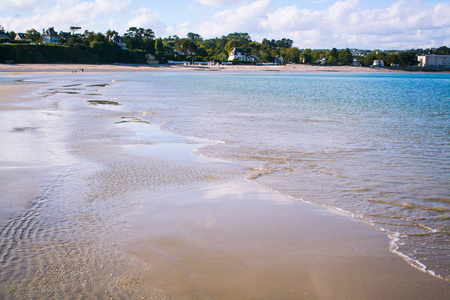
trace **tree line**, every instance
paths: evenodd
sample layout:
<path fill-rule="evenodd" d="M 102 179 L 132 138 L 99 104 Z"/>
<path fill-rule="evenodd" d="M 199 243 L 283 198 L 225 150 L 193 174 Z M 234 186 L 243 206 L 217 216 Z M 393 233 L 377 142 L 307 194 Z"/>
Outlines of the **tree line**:
<path fill-rule="evenodd" d="M 428 54 L 450 54 L 450 49 L 445 46 L 435 49 L 414 49 L 407 51 L 387 51 L 375 50 L 357 54 L 349 49 L 301 49 L 294 47 L 292 39 L 284 38 L 277 40 L 264 38 L 261 42 L 253 41 L 248 33 L 235 32 L 225 36 L 208 39 L 204 39 L 198 34 L 191 32 L 184 37 L 179 37 L 175 35 L 163 38 L 156 38 L 154 32 L 150 29 L 130 27 L 122 37 L 125 42 L 128 51 L 143 52 L 153 55 L 162 63 L 172 60 L 177 61 L 189 61 L 204 62 L 209 61 L 222 62 L 227 61 L 231 51 L 235 48 L 239 48 L 245 55 L 255 57 L 256 61 L 246 63 L 271 63 L 276 59 L 285 63 L 302 63 L 309 64 L 320 63 L 330 65 L 352 65 L 356 61 L 363 66 L 371 66 L 374 60 L 384 60 L 386 65 L 413 66 L 417 65 L 417 55 Z M 82 33 L 72 34 L 60 32 L 59 36 L 63 46 L 81 46 L 93 48 L 99 53 L 109 53 L 114 45 L 110 41 L 111 37 L 119 33 L 113 30 L 109 30 L 104 34 L 86 30 Z M 29 29 L 24 35 L 28 41 L 38 44 L 42 42 L 42 35 L 34 29 Z M 15 32 L 9 32 L 10 36 L 15 37 Z M 234 63 L 244 63 L 236 61 Z"/>

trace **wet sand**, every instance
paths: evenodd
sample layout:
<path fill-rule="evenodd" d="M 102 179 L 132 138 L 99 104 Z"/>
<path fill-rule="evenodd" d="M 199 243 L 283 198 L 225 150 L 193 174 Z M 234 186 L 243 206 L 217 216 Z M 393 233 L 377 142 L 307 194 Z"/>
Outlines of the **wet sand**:
<path fill-rule="evenodd" d="M 128 235 L 122 242 L 123 249 L 147 262 L 150 267 L 143 275 L 143 280 L 149 285 L 165 291 L 174 299 L 447 299 L 450 295 L 450 287 L 448 283 L 412 268 L 402 259 L 389 251 L 389 241 L 386 235 L 335 211 L 297 201 L 264 189 L 250 182 L 232 182 L 224 185 L 178 193 L 155 199 L 124 219 Z"/>
<path fill-rule="evenodd" d="M 321 207 L 301 202 L 264 189 L 241 178 L 218 184 L 210 183 L 200 187 L 174 193 L 166 192 L 159 196 L 152 194 L 136 196 L 132 190 L 120 196 L 139 199 L 125 215 L 120 215 L 115 222 L 121 229 L 108 235 L 109 244 L 100 244 L 102 248 L 95 252 L 88 249 L 84 255 L 92 255 L 92 259 L 87 257 L 81 261 L 96 261 L 94 267 L 109 263 L 115 265 L 114 257 L 104 257 L 96 252 L 110 253 L 114 249 L 120 253 L 119 257 L 133 257 L 128 261 L 144 265 L 132 280 L 120 282 L 133 289 L 134 281 L 143 283 L 147 288 L 159 292 L 155 298 L 190 299 L 448 299 L 450 295 L 449 282 L 433 277 L 410 266 L 400 257 L 389 251 L 389 240 L 384 233 L 375 230 L 347 215 Z M 2 161 L 4 167 L 8 164 L 16 166 L 8 175 L 0 176 L 0 186 L 3 196 L 5 190 L 12 197 L 0 197 L 2 204 L 11 210 L 1 218 L 9 218 L 28 205 L 23 199 L 32 199 L 41 178 L 45 178 L 45 166 L 40 166 L 32 169 L 17 167 L 17 162 Z M 8 97 L 0 96 L 4 104 L 13 107 L 21 89 L 9 88 Z M 119 157 L 129 157 L 124 162 L 145 163 L 143 156 L 123 149 Z M 186 147 L 180 144 L 178 156 L 176 147 L 171 148 L 171 161 L 186 156 Z M 163 150 L 152 152 L 152 159 L 163 163 L 167 159 Z M 52 279 L 51 288 L 63 284 L 69 278 L 61 276 Z M 88 292 L 98 290 L 94 282 L 87 286 Z M 117 265 L 126 270 L 126 261 L 121 260 Z M 38 142 L 29 140 L 31 144 L 18 144 L 28 146 Z M 65 264 L 65 258 L 57 262 Z M 109 280 L 105 274 L 101 280 Z M 135 165 L 129 169 L 139 170 Z"/>

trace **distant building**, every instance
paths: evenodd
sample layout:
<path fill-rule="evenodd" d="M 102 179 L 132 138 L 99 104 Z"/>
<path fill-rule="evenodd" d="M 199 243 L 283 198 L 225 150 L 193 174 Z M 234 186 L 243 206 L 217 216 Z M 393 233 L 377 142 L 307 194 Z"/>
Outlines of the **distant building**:
<path fill-rule="evenodd" d="M 353 58 L 352 66 L 359 67 L 361 67 L 361 64 L 358 60 L 354 59 Z"/>
<path fill-rule="evenodd" d="M 421 55 L 423 56 L 418 56 L 418 60 L 420 68 L 421 67 L 450 67 L 450 55 Z"/>
<path fill-rule="evenodd" d="M 12 39 L 10 35 L 5 32 L 4 27 L 0 25 L 0 39 Z"/>
<path fill-rule="evenodd" d="M 229 58 L 228 56 L 228 61 L 238 60 L 239 61 L 252 62 L 256 62 L 260 60 L 259 57 L 253 54 L 247 55 L 245 53 L 242 49 L 238 48 L 234 48 L 230 53 Z"/>
<path fill-rule="evenodd" d="M 230 53 L 230 54 L 228 58 L 229 61 L 237 60 L 242 61 L 248 61 L 248 59 L 243 50 L 239 48 L 234 48 Z"/>
<path fill-rule="evenodd" d="M 126 43 L 123 39 L 123 38 L 116 34 L 113 34 L 109 39 L 109 41 L 114 43 L 116 44 L 124 50 L 126 50 Z"/>
<path fill-rule="evenodd" d="M 247 60 L 250 61 L 255 62 L 259 61 L 259 59 L 256 55 L 252 54 L 248 56 L 247 55 Z"/>
<path fill-rule="evenodd" d="M 147 64 L 158 64 L 159 62 L 154 55 L 150 54 L 146 54 L 147 62 Z"/>
<path fill-rule="evenodd" d="M 373 62 L 373 66 L 380 67 L 384 67 L 385 65 L 385 64 L 384 60 L 374 60 Z"/>
<path fill-rule="evenodd" d="M 67 38 L 71 36 L 72 35 L 71 32 L 64 32 L 62 31 L 58 34 L 61 36 L 65 38 Z"/>
<path fill-rule="evenodd" d="M 27 38 L 26 34 L 22 33 L 17 33 L 14 38 L 15 41 L 19 41 L 27 43 L 31 43 L 32 41 L 32 40 Z"/>
<path fill-rule="evenodd" d="M 26 34 L 22 33 L 17 33 L 15 37 L 14 36 L 14 40 L 25 40 L 26 38 Z"/>
<path fill-rule="evenodd" d="M 43 30 L 42 39 L 42 43 L 62 44 L 61 40 L 59 36 L 54 29 L 54 27 L 52 27 L 46 30 Z"/>
<path fill-rule="evenodd" d="M 315 63 L 325 65 L 327 60 L 324 56 L 323 58 L 316 60 Z"/>
<path fill-rule="evenodd" d="M 284 59 L 281 57 L 277 57 L 274 59 L 274 63 L 279 64 L 283 64 L 284 63 Z"/>

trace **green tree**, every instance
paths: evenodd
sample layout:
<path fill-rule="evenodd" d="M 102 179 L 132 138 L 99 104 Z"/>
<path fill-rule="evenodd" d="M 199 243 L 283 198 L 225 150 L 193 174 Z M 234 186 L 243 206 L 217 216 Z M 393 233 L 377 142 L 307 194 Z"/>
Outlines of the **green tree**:
<path fill-rule="evenodd" d="M 161 38 L 157 38 L 155 41 L 155 49 L 156 53 L 158 53 L 162 54 L 164 51 L 164 47 L 163 42 Z"/>
<path fill-rule="evenodd" d="M 417 66 L 418 64 L 417 57 L 415 53 L 413 52 L 400 52 L 398 55 L 399 61 L 401 66 Z"/>
<path fill-rule="evenodd" d="M 291 48 L 293 44 L 293 41 L 291 39 L 283 38 L 282 39 L 275 42 L 275 44 L 277 47 L 284 48 Z"/>
<path fill-rule="evenodd" d="M 197 42 L 203 41 L 202 37 L 198 34 L 190 32 L 187 35 L 188 39 L 191 40 L 191 41 L 196 43 Z"/>
<path fill-rule="evenodd" d="M 10 31 L 6 33 L 11 37 L 11 38 L 13 41 L 16 35 L 16 32 L 14 31 Z"/>
<path fill-rule="evenodd" d="M 369 66 L 373 64 L 373 61 L 377 59 L 377 55 L 375 51 L 370 52 L 368 55 L 367 54 L 364 58 L 363 63 L 365 66 Z"/>
<path fill-rule="evenodd" d="M 127 45 L 127 49 L 134 50 L 141 50 L 153 54 L 155 53 L 155 40 L 154 42 L 155 37 L 154 33 L 151 29 L 147 29 L 134 27 L 130 27 L 124 35 L 124 39 Z"/>
<path fill-rule="evenodd" d="M 73 34 L 75 35 L 71 35 L 67 38 L 67 42 L 69 46 L 83 45 L 83 40 L 81 35 L 79 34 Z"/>
<path fill-rule="evenodd" d="M 226 53 L 222 52 L 223 53 L 219 53 L 217 56 L 216 60 L 219 61 L 227 61 L 228 59 L 228 55 Z"/>
<path fill-rule="evenodd" d="M 94 41 L 97 42 L 106 42 L 106 37 L 101 33 L 97 33 L 94 37 Z"/>
<path fill-rule="evenodd" d="M 204 59 L 207 59 L 208 57 L 208 53 L 205 47 L 204 46 L 200 46 L 197 50 L 197 53 L 196 54 Z"/>
<path fill-rule="evenodd" d="M 81 40 L 82 44 L 86 46 L 90 46 L 90 45 L 94 40 L 95 36 L 95 32 L 86 30 L 85 31 L 81 36 Z"/>
<path fill-rule="evenodd" d="M 300 57 L 299 57 L 302 63 L 308 64 L 313 62 L 313 58 L 312 51 L 311 49 L 306 49 L 301 53 Z"/>
<path fill-rule="evenodd" d="M 450 55 L 450 48 L 446 47 L 447 46 L 443 46 L 441 47 L 440 47 L 435 50 L 435 54 L 440 55 Z"/>
<path fill-rule="evenodd" d="M 332 50 L 331 50 L 329 55 L 334 57 L 335 58 L 339 57 L 338 56 L 338 52 L 336 48 L 332 48 Z"/>
<path fill-rule="evenodd" d="M 352 65 L 353 61 L 353 55 L 352 55 L 350 50 L 347 48 L 348 49 L 344 49 L 339 52 L 338 59 L 339 63 L 343 64 L 344 65 Z"/>
<path fill-rule="evenodd" d="M 272 56 L 270 51 L 268 51 L 260 50 L 260 55 L 259 55 L 261 58 L 263 62 L 272 62 L 274 61 L 274 57 Z"/>
<path fill-rule="evenodd" d="M 118 35 L 118 32 L 114 30 L 108 29 L 108 31 L 106 33 L 106 37 L 108 40 L 115 35 Z"/>
<path fill-rule="evenodd" d="M 241 45 L 243 44 L 247 44 L 251 42 L 251 38 L 249 34 L 247 33 L 242 33 L 234 32 L 236 33 L 231 33 L 226 36 L 225 38 L 228 40 L 234 40 L 238 41 Z"/>
<path fill-rule="evenodd" d="M 31 29 L 26 31 L 26 38 L 32 40 L 32 42 L 37 43 L 41 41 L 41 34 L 33 28 Z"/>
<path fill-rule="evenodd" d="M 391 66 L 396 64 L 400 64 L 400 59 L 399 61 L 398 54 L 396 53 L 391 53 L 386 56 L 385 62 L 387 66 Z"/>
<path fill-rule="evenodd" d="M 312 56 L 312 62 L 315 62 L 325 57 L 325 54 L 323 50 L 314 50 L 311 52 Z"/>
<path fill-rule="evenodd" d="M 188 39 L 181 39 L 177 50 L 180 50 L 184 55 L 188 56 L 192 55 L 196 52 L 197 48 L 196 44 L 190 40 Z"/>
<path fill-rule="evenodd" d="M 239 45 L 238 41 L 234 40 L 231 40 L 227 42 L 224 48 L 225 51 L 229 54 L 234 48 L 239 47 Z"/>

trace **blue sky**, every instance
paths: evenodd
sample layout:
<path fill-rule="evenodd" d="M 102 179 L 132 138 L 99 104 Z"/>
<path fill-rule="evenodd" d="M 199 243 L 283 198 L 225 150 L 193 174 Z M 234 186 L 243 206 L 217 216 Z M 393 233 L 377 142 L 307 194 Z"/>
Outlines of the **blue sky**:
<path fill-rule="evenodd" d="M 248 32 L 253 40 L 291 38 L 298 48 L 342 48 L 346 47 L 368 49 L 402 49 L 436 47 L 444 45 L 450 46 L 450 1 L 446 0 L 284 0 L 162 0 L 155 1 L 133 0 L 2 0 L 0 11 L 0 24 L 8 31 L 22 32 L 33 27 L 41 32 L 43 28 L 54 27 L 56 31 L 68 31 L 71 25 L 81 26 L 83 30 L 102 32 L 113 29 L 122 34 L 131 26 L 149 28 L 153 29 L 158 37 L 166 37 L 173 34 L 183 37 L 189 32 L 196 32 L 206 39 L 234 32 Z"/>

